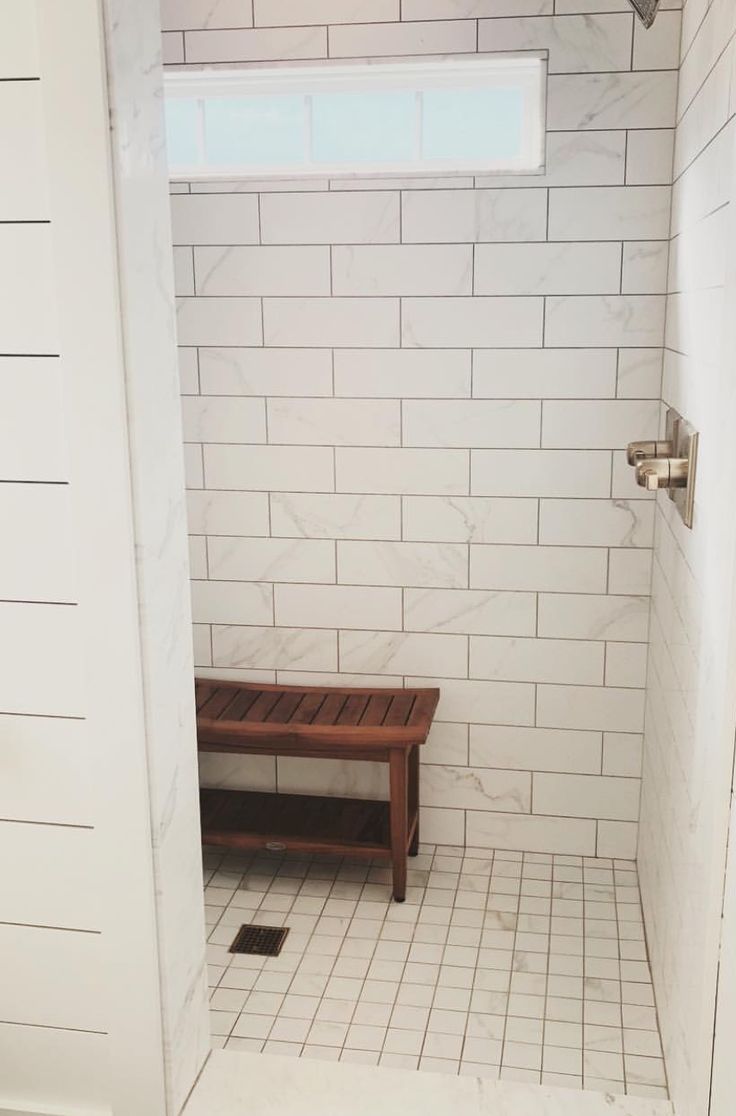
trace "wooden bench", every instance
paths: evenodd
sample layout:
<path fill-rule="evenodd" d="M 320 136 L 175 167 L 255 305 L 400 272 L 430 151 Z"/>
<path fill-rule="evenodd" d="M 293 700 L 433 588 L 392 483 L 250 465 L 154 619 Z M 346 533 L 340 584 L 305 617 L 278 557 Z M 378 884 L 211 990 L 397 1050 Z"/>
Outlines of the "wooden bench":
<path fill-rule="evenodd" d="M 200 792 L 203 842 L 231 847 L 335 853 L 351 857 L 390 859 L 393 869 L 393 895 L 397 902 L 406 899 L 407 855 L 416 855 L 419 839 L 419 747 L 425 742 L 439 697 L 438 689 L 381 689 L 298 687 L 200 679 L 196 681 L 198 747 L 199 751 L 383 762 L 389 764 L 390 802 L 357 799 L 205 788 Z"/>

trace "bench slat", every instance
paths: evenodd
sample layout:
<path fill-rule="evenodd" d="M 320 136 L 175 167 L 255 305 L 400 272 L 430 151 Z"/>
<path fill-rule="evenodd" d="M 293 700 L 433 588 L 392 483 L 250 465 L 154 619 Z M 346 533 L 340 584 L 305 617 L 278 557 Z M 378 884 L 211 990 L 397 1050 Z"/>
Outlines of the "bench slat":
<path fill-rule="evenodd" d="M 369 701 L 369 695 L 358 695 L 354 694 L 350 696 L 336 719 L 335 724 L 340 725 L 357 725 L 360 721 L 362 715 Z"/>
<path fill-rule="evenodd" d="M 235 699 L 230 705 L 225 708 L 219 716 L 217 720 L 240 721 L 256 701 L 258 696 L 257 691 L 237 691 Z"/>
<path fill-rule="evenodd" d="M 244 716 L 241 720 L 243 722 L 266 722 L 268 715 L 281 698 L 282 694 L 281 691 L 276 690 L 260 691 L 257 697 Z"/>
<path fill-rule="evenodd" d="M 231 703 L 238 695 L 238 690 L 224 686 L 218 686 L 214 693 L 209 697 L 198 711 L 198 715 L 204 718 L 209 718 L 216 719 Z"/>
<path fill-rule="evenodd" d="M 344 693 L 338 691 L 327 694 L 323 704 L 316 715 L 312 723 L 319 726 L 330 725 L 334 725 L 339 715 L 348 699 Z"/>
<path fill-rule="evenodd" d="M 384 720 L 384 726 L 403 726 L 407 724 L 410 718 L 415 703 L 416 695 L 409 690 L 405 693 L 394 697 Z"/>
<path fill-rule="evenodd" d="M 382 725 L 392 701 L 391 697 L 376 693 L 370 697 L 366 708 L 360 721 L 360 725 L 372 726 L 373 727 Z"/>
<path fill-rule="evenodd" d="M 303 693 L 299 704 L 293 714 L 290 722 L 292 725 L 313 723 L 321 708 L 326 700 L 327 694 L 318 693 Z"/>
<path fill-rule="evenodd" d="M 267 722 L 285 724 L 289 722 L 294 712 L 301 702 L 304 695 L 301 691 L 285 691 L 265 718 Z"/>

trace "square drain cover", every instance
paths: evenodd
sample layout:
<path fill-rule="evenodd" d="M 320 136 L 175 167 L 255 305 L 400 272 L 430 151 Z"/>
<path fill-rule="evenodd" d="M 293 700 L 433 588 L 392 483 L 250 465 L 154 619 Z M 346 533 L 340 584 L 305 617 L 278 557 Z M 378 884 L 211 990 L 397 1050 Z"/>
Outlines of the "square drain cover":
<path fill-rule="evenodd" d="M 230 947 L 229 952 L 243 954 L 252 954 L 270 956 L 278 956 L 288 933 L 288 928 L 248 924 L 241 927 Z"/>

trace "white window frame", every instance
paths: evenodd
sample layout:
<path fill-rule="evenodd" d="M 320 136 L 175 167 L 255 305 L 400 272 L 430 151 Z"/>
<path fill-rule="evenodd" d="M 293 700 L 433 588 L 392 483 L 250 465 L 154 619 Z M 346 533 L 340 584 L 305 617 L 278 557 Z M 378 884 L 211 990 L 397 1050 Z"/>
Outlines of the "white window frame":
<path fill-rule="evenodd" d="M 336 178 L 470 174 L 534 174 L 544 171 L 547 59 L 542 52 L 526 52 L 515 56 L 495 53 L 401 61 L 300 64 L 249 67 L 238 70 L 197 70 L 167 71 L 164 76 L 165 100 L 179 98 L 199 100 L 197 141 L 200 155 L 198 163 L 170 166 L 171 180 L 199 181 L 243 179 Z M 512 82 L 524 92 L 523 149 L 519 157 L 512 159 L 419 159 L 390 163 L 313 163 L 306 152 L 304 163 L 287 165 L 206 165 L 204 102 L 210 98 L 282 93 L 311 94 L 338 90 L 353 93 L 369 89 L 377 91 L 400 88 L 429 90 L 453 88 L 499 88 Z"/>

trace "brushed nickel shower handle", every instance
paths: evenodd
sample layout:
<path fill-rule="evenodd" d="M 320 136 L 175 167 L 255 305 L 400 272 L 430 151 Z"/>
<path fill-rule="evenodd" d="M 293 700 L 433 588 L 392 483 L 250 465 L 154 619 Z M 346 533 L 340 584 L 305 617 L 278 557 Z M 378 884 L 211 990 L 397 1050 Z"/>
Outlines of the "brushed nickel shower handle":
<path fill-rule="evenodd" d="M 674 502 L 686 526 L 692 529 L 695 512 L 695 485 L 699 436 L 691 424 L 672 408 L 667 408 L 664 430 L 664 439 L 629 442 L 626 451 L 628 464 L 635 468 L 636 483 L 651 493 L 661 489 L 668 490 L 670 500 Z"/>
<path fill-rule="evenodd" d="M 673 442 L 669 440 L 647 440 L 643 441 L 635 441 L 628 444 L 627 449 L 627 458 L 628 464 L 634 466 L 646 459 L 654 459 L 667 458 L 673 456 L 674 449 Z"/>
<path fill-rule="evenodd" d="M 636 483 L 649 491 L 655 491 L 661 489 L 686 488 L 688 483 L 689 465 L 689 458 L 682 458 L 664 457 L 666 458 L 645 459 L 638 462 L 635 467 Z"/>

